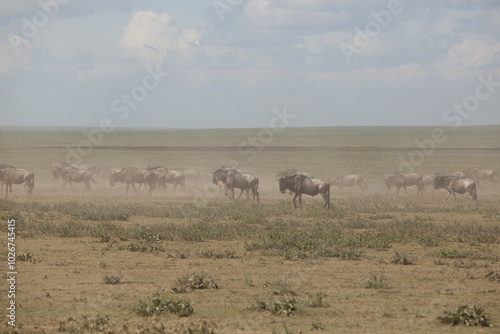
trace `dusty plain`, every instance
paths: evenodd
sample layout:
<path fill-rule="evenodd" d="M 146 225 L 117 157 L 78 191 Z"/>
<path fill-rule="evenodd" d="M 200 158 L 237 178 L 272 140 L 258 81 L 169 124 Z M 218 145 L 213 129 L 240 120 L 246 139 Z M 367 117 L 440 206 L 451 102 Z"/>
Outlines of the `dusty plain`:
<path fill-rule="evenodd" d="M 119 167 L 165 166 L 197 169 L 202 178 L 187 181 L 186 190 L 156 190 L 148 197 L 144 189 L 125 195 L 125 185 L 109 186 L 109 181 L 97 178 L 91 190 L 84 192 L 82 183 L 66 189 L 52 177 L 51 164 L 66 162 L 68 149 L 86 139 L 81 129 L 44 129 L 0 128 L 0 161 L 35 172 L 35 186 L 32 198 L 27 200 L 24 185 L 14 185 L 12 194 L 1 193 L 0 216 L 4 232 L 0 233 L 1 261 L 7 279 L 7 220 L 16 220 L 16 328 L 10 327 L 5 316 L 0 331 L 25 333 L 86 332 L 131 333 L 497 333 L 500 326 L 500 188 L 483 181 L 477 188 L 479 207 L 466 194 L 445 201 L 446 193 L 428 188 L 422 197 L 411 187 L 408 195 L 387 189 L 383 179 L 397 172 L 402 160 L 412 159 L 416 171 L 423 174 L 476 167 L 500 170 L 500 126 L 443 128 L 445 139 L 431 145 L 433 127 L 393 127 L 289 128 L 265 137 L 261 129 L 199 130 L 125 130 L 104 134 L 99 144 L 81 148 L 83 164 Z M 321 198 L 304 196 L 304 210 L 294 210 L 291 196 L 279 193 L 276 172 L 290 168 L 311 172 L 315 177 L 327 179 L 339 173 L 363 175 L 369 190 L 331 188 L 331 211 L 321 210 Z M 223 164 L 237 164 L 259 176 L 260 205 L 241 198 L 237 203 L 224 198 L 224 191 L 211 183 L 210 170 Z M 493 328 L 442 325 L 437 318 L 465 304 L 483 308 Z M 9 284 L 4 280 L 1 297 L 3 315 L 7 315 Z M 188 315 L 178 308 L 162 309 L 168 303 L 193 311 Z M 249 145 L 253 136 L 259 146 Z M 417 143 L 428 143 L 421 150 Z"/>

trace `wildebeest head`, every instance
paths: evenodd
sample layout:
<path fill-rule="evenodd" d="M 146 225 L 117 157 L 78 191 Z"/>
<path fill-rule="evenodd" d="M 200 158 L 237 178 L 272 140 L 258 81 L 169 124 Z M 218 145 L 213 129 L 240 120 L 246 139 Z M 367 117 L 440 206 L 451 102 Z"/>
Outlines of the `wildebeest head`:
<path fill-rule="evenodd" d="M 436 176 L 434 180 L 434 185 L 435 189 L 446 188 L 448 187 L 452 179 L 452 177 L 448 176 Z"/>
<path fill-rule="evenodd" d="M 392 176 L 387 178 L 386 178 L 385 182 L 388 189 L 390 189 L 394 186 L 393 184 L 393 180 L 394 176 Z"/>
<path fill-rule="evenodd" d="M 285 191 L 290 189 L 291 190 L 293 186 L 293 182 L 296 175 L 292 175 L 294 176 L 282 176 L 278 178 L 279 186 L 279 190 L 281 193 L 285 193 Z"/>
<path fill-rule="evenodd" d="M 212 176 L 212 182 L 216 185 L 222 185 L 223 181 L 223 178 L 224 170 L 220 169 L 215 169 L 215 170 L 211 172 Z"/>

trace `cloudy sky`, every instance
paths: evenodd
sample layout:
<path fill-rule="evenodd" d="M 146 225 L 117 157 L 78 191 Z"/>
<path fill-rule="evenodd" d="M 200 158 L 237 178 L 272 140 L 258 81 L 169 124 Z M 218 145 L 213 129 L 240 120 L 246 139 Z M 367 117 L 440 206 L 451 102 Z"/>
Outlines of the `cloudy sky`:
<path fill-rule="evenodd" d="M 97 127 L 107 122 L 119 127 L 204 128 L 237 127 L 266 127 L 274 116 L 273 108 L 295 115 L 290 126 L 413 125 L 457 125 L 500 124 L 500 1 L 496 0 L 412 0 L 188 0 L 182 1 L 116 0 L 0 0 L 0 125 L 71 126 Z"/>

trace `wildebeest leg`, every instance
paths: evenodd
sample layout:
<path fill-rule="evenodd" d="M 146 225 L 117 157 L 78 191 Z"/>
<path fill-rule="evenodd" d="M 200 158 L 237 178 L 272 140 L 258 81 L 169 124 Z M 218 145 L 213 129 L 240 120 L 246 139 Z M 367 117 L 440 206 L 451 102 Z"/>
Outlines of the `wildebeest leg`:
<path fill-rule="evenodd" d="M 296 198 L 299 196 L 298 193 L 294 193 L 293 204 L 294 202 L 294 206 L 295 210 L 297 207 L 296 202 Z"/>
<path fill-rule="evenodd" d="M 228 192 L 230 191 L 230 187 L 226 185 L 224 185 L 225 190 L 225 194 L 230 200 L 231 198 L 231 197 Z"/>
<path fill-rule="evenodd" d="M 237 199 L 238 201 L 242 195 L 242 194 L 245 189 L 241 188 L 240 190 L 241 190 L 239 195 Z M 248 189 L 246 190 L 247 194 L 247 199 L 248 197 Z"/>
<path fill-rule="evenodd" d="M 246 193 L 247 197 L 247 201 L 249 201 L 249 188 L 244 189 L 242 188 L 240 192 L 240 194 L 238 198 L 238 201 L 241 196 L 242 196 L 244 190 Z"/>
<path fill-rule="evenodd" d="M 234 191 L 234 187 L 230 187 L 231 195 L 231 199 L 234 200 L 235 200 Z"/>
<path fill-rule="evenodd" d="M 258 190 L 254 187 L 253 189 L 252 187 L 253 198 L 252 202 L 255 201 L 255 197 L 257 199 L 257 203 L 260 203 L 259 199 L 259 195 Z"/>
<path fill-rule="evenodd" d="M 449 197 L 452 193 L 451 191 L 448 191 L 447 198 L 446 196 L 446 201 L 447 201 Z M 455 197 L 456 199 L 456 195 L 453 193 Z"/>
<path fill-rule="evenodd" d="M 407 191 L 406 186 L 403 186 L 403 188 L 406 194 L 409 195 L 409 193 Z"/>
<path fill-rule="evenodd" d="M 325 208 L 328 204 L 328 198 L 326 193 L 321 193 L 322 198 L 324 199 L 324 203 L 323 208 Z"/>
<path fill-rule="evenodd" d="M 400 187 L 397 187 L 397 194 L 396 195 L 398 196 L 400 191 Z"/>
<path fill-rule="evenodd" d="M 136 193 L 139 193 L 135 186 L 134 182 L 131 182 L 132 187 Z M 146 189 L 146 184 L 145 187 Z"/>
<path fill-rule="evenodd" d="M 85 187 L 84 191 L 88 190 L 92 187 L 90 187 L 90 183 L 89 180 L 84 180 L 85 186 Z"/>

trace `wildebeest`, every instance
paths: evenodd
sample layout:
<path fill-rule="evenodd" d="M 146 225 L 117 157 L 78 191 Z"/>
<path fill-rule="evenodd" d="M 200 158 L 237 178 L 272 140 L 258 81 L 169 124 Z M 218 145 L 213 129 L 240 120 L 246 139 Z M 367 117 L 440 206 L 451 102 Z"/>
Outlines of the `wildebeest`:
<path fill-rule="evenodd" d="M 364 180 L 361 175 L 357 174 L 347 175 L 343 174 L 339 174 L 329 179 L 328 180 L 328 184 L 329 182 L 330 186 L 336 186 L 341 188 L 339 189 L 343 189 L 343 187 L 352 187 L 357 186 L 362 190 L 367 190 L 367 186 Z"/>
<path fill-rule="evenodd" d="M 413 173 L 408 174 L 406 173 L 399 173 L 389 177 L 385 179 L 388 190 L 395 186 L 397 189 L 397 195 L 399 195 L 400 188 L 404 189 L 406 194 L 408 194 L 406 187 L 413 186 L 417 186 L 417 194 L 423 194 L 423 182 L 421 174 Z"/>
<path fill-rule="evenodd" d="M 479 182 L 482 180 L 486 180 L 490 181 L 492 187 L 496 186 L 496 178 L 498 177 L 496 171 L 489 169 L 480 169 L 475 167 L 467 170 L 464 170 L 463 172 L 467 178 L 471 179 L 476 182 L 477 186 L 479 186 Z"/>
<path fill-rule="evenodd" d="M 249 191 L 251 190 L 253 196 L 251 201 L 257 201 L 257 203 L 260 203 L 258 188 L 259 184 L 259 179 L 251 173 L 244 171 L 237 167 L 227 167 L 223 166 L 212 171 L 212 179 L 213 183 L 217 185 L 221 183 L 224 184 L 225 190 L 225 195 L 234 200 L 235 200 L 234 191 L 235 188 L 241 189 L 240 195 L 238 197 L 239 200 L 244 190 L 247 195 L 247 200 L 249 200 Z M 231 191 L 231 196 L 226 192 Z"/>
<path fill-rule="evenodd" d="M 157 185 L 166 190 L 166 184 L 173 184 L 173 191 L 179 186 L 183 189 L 185 189 L 185 182 L 186 176 L 182 172 L 164 167 L 160 166 L 155 167 L 148 167 L 147 170 L 152 171 L 158 172 L 156 181 Z"/>
<path fill-rule="evenodd" d="M 278 178 L 279 178 L 283 176 L 304 175 L 310 178 L 314 178 L 314 177 L 311 173 L 299 171 L 295 169 L 286 169 L 288 170 L 281 171 L 275 176 Z"/>
<path fill-rule="evenodd" d="M 280 176 L 278 179 L 280 192 L 284 194 L 287 189 L 295 194 L 293 200 L 295 209 L 297 208 L 296 199 L 298 196 L 299 200 L 300 207 L 302 210 L 302 194 L 306 194 L 312 196 L 319 194 L 323 197 L 324 201 L 323 208 L 327 207 L 327 211 L 330 207 L 330 185 L 328 182 L 318 179 L 314 179 L 302 174 L 297 174 L 289 176 Z"/>
<path fill-rule="evenodd" d="M 140 185 L 147 182 L 147 176 L 151 171 L 146 170 L 142 170 L 134 167 L 126 167 L 118 172 L 114 172 L 110 177 L 110 186 L 113 187 L 115 183 L 119 182 L 126 183 L 126 192 L 128 196 L 129 187 L 131 184 L 134 191 L 138 192 L 135 186 L 135 183 L 139 183 Z M 150 192 L 151 190 L 151 184 L 147 184 L 150 186 Z M 152 182 L 152 180 L 149 181 Z"/>
<path fill-rule="evenodd" d="M 12 184 L 22 184 L 24 183 L 27 187 L 27 197 L 30 198 L 34 187 L 34 173 L 28 170 L 24 169 L 19 169 L 12 167 L 5 168 L 0 168 L 0 178 L 6 185 L 6 197 L 8 196 L 8 192 L 12 190 Z"/>
<path fill-rule="evenodd" d="M 468 193 L 473 200 L 475 200 L 477 205 L 478 205 L 476 189 L 476 184 L 473 180 L 468 178 L 460 179 L 456 177 L 446 176 L 436 176 L 434 185 L 436 189 L 446 189 L 448 192 L 446 199 L 447 201 L 451 193 L 456 198 L 455 193 L 463 194 Z"/>
<path fill-rule="evenodd" d="M 82 182 L 86 185 L 84 191 L 91 188 L 90 181 L 97 185 L 97 182 L 93 178 L 93 173 L 85 168 L 81 168 L 68 165 L 63 166 L 53 166 L 53 176 L 57 179 L 61 178 L 63 181 L 63 189 L 65 189 L 66 183 L 70 185 L 72 191 L 73 191 L 72 182 L 80 183 Z"/>
<path fill-rule="evenodd" d="M 15 168 L 14 166 L 5 164 L 0 164 L 0 169 L 11 168 Z M 3 187 L 5 183 L 2 179 L 0 179 L 1 183 L 1 187 L 0 191 L 3 191 Z M 12 191 L 11 186 L 9 190 L 11 193 Z"/>

